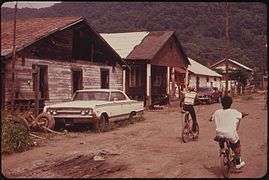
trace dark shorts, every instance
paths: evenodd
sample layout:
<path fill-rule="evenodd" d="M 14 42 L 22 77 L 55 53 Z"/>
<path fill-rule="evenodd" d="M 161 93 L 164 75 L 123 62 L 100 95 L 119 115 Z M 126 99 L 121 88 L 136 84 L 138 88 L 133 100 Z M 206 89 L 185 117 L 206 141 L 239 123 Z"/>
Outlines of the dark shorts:
<path fill-rule="evenodd" d="M 239 140 L 235 143 L 230 143 L 230 146 L 233 151 L 237 154 L 240 154 L 240 140 Z M 219 142 L 219 144 L 220 148 L 224 148 L 224 143 L 223 142 Z"/>

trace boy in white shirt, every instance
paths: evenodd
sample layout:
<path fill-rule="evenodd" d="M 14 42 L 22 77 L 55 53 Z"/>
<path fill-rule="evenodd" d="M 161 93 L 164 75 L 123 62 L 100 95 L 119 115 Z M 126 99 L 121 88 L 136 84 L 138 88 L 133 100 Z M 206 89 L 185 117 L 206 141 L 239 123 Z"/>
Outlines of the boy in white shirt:
<path fill-rule="evenodd" d="M 230 96 L 225 96 L 221 99 L 221 103 L 223 107 L 223 109 L 216 110 L 212 117 L 210 121 L 214 120 L 215 121 L 216 129 L 216 136 L 224 137 L 228 138 L 231 144 L 231 147 L 234 152 L 236 156 L 236 168 L 239 169 L 245 165 L 245 161 L 241 161 L 241 150 L 239 137 L 237 131 L 239 123 L 241 119 L 242 118 L 248 114 L 242 113 L 240 112 L 235 109 L 231 109 L 232 99 Z M 223 143 L 219 142 L 219 143 L 221 150 L 224 146 L 224 144 Z"/>
<path fill-rule="evenodd" d="M 189 87 L 187 92 L 183 92 L 183 97 L 181 98 L 180 107 L 183 106 L 183 109 L 184 111 L 188 111 L 190 114 L 193 122 L 192 127 L 192 131 L 195 132 L 196 130 L 196 125 L 198 125 L 195 112 L 194 107 L 193 107 L 195 99 L 197 95 L 197 93 L 195 92 L 193 87 Z M 183 102 L 183 105 L 182 104 Z"/>

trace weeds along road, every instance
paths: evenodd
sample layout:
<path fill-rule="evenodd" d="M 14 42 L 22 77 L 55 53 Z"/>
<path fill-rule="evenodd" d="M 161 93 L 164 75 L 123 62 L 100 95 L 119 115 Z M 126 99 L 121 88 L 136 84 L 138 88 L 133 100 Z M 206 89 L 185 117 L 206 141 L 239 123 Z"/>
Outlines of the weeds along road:
<path fill-rule="evenodd" d="M 215 127 L 214 122 L 208 122 L 210 116 L 216 109 L 221 108 L 221 104 L 217 104 L 195 106 L 196 113 L 200 128 L 200 132 L 198 141 L 192 141 L 188 143 L 183 143 L 180 136 L 181 134 L 182 116 L 177 106 L 144 113 L 145 120 L 139 121 L 124 127 L 117 127 L 108 132 L 97 134 L 88 131 L 76 132 L 70 132 L 66 135 L 50 135 L 50 139 L 39 143 L 41 145 L 25 152 L 2 156 L 2 171 L 5 176 L 12 177 L 110 177 L 114 178 L 119 177 L 123 178 L 128 177 L 156 178 L 163 177 L 192 178 L 197 177 L 208 178 L 221 177 L 221 173 L 219 169 L 218 152 L 218 145 L 213 140 L 215 133 Z M 242 173 L 232 174 L 232 177 L 236 177 L 255 178 L 264 176 L 267 171 L 267 110 L 263 110 L 265 102 L 263 95 L 253 95 L 254 99 L 250 100 L 235 99 L 232 108 L 236 108 L 240 111 L 248 112 L 250 115 L 243 119 L 240 125 L 239 134 L 241 141 L 242 157 L 246 163 Z M 94 161 L 92 157 L 98 153 L 103 152 L 104 161 Z"/>

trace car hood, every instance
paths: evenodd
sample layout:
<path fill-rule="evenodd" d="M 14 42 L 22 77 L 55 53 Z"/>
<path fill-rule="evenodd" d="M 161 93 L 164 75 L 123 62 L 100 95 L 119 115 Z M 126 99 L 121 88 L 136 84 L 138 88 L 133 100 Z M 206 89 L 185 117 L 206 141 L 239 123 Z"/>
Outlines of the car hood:
<path fill-rule="evenodd" d="M 46 108 L 94 108 L 96 105 L 109 104 L 113 102 L 105 101 L 71 101 L 69 102 L 59 103 L 52 105 L 46 106 Z"/>

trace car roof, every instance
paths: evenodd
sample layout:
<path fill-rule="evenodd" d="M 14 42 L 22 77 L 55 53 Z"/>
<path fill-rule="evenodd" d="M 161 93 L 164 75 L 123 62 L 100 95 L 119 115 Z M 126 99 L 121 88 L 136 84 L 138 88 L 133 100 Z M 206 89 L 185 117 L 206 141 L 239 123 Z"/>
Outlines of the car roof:
<path fill-rule="evenodd" d="M 81 90 L 77 90 L 77 92 L 90 92 L 94 91 L 94 92 L 98 91 L 96 92 L 116 92 L 114 91 L 119 92 L 123 92 L 121 90 L 113 89 L 85 89 Z"/>

